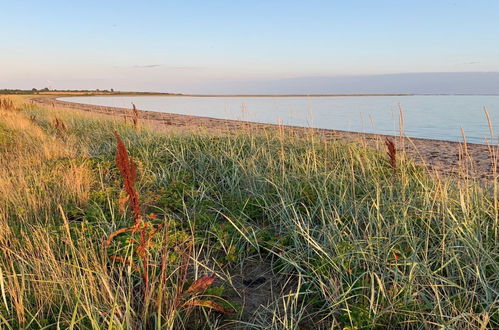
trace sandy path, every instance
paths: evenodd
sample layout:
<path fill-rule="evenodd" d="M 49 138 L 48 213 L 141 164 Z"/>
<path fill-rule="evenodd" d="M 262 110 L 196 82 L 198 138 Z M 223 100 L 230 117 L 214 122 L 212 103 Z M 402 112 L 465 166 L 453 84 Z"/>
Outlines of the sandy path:
<path fill-rule="evenodd" d="M 430 171 L 435 171 L 442 174 L 466 176 L 489 181 L 498 180 L 499 164 L 498 165 L 499 145 L 490 146 L 475 144 L 469 144 L 427 139 L 388 137 L 393 139 L 396 144 L 398 150 L 404 149 L 408 155 L 417 161 L 426 165 Z M 212 118 L 139 110 L 139 118 L 148 122 L 154 127 L 163 129 L 180 128 L 184 129 L 203 128 L 210 130 L 218 130 L 263 129 L 278 126 L 268 124 L 250 123 L 241 121 L 217 119 Z M 286 126 L 284 129 L 300 133 L 308 133 L 312 131 L 328 139 L 339 139 L 347 141 L 360 141 L 376 148 L 385 148 L 384 139 L 388 136 L 334 130 L 301 128 Z M 56 96 L 30 98 L 33 102 L 44 105 L 54 106 L 98 113 L 108 115 L 122 117 L 131 115 L 131 109 L 90 105 L 56 100 Z"/>

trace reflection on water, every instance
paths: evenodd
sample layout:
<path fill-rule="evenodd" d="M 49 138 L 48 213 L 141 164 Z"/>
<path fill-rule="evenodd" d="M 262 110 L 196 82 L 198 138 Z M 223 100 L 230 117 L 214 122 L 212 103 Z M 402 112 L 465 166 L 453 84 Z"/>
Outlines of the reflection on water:
<path fill-rule="evenodd" d="M 153 96 L 121 96 L 65 97 L 59 99 L 65 101 L 107 106 L 130 108 L 132 102 L 140 109 L 163 112 L 227 119 L 233 119 L 275 124 L 279 122 L 290 125 L 383 134 L 398 135 L 400 130 L 400 109 L 403 110 L 404 133 L 412 137 L 437 139 L 453 141 L 462 141 L 461 126 L 465 132 L 468 142 L 483 143 L 490 139 L 490 133 L 484 109 L 486 107 L 492 120 L 496 145 L 499 137 L 499 96 L 457 96 L 389 96 L 367 97 L 175 97 Z"/>

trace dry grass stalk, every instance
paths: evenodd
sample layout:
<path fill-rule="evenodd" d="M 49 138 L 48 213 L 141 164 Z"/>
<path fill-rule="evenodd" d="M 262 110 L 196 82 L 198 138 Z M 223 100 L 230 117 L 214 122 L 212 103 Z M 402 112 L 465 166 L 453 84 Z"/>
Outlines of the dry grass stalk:
<path fill-rule="evenodd" d="M 16 110 L 16 109 L 12 100 L 5 98 L 0 98 L 0 109 L 7 110 Z"/>
<path fill-rule="evenodd" d="M 468 144 L 465 132 L 462 126 L 460 129 L 463 142 L 459 144 L 459 153 L 458 155 L 460 163 L 461 171 L 463 172 L 460 174 L 465 176 L 463 177 L 469 177 L 470 174 L 473 170 L 473 161 L 468 149 Z"/>
<path fill-rule="evenodd" d="M 55 116 L 54 125 L 54 126 L 57 132 L 57 134 L 61 134 L 67 131 L 67 127 L 63 121 L 56 117 Z"/>
<path fill-rule="evenodd" d="M 132 103 L 133 108 L 132 109 L 132 120 L 135 128 L 138 129 L 139 119 L 139 115 L 137 110 L 135 104 Z"/>
<path fill-rule="evenodd" d="M 390 166 L 395 174 L 396 170 L 397 170 L 396 151 L 395 145 L 392 139 L 386 138 L 385 140 L 385 144 L 387 147 L 387 153 L 389 160 L 389 161 Z"/>
<path fill-rule="evenodd" d="M 130 196 L 126 195 L 121 197 L 118 200 L 118 207 L 119 211 L 121 214 L 125 214 L 126 208 L 126 202 L 128 202 Z M 121 193 L 120 194 L 121 196 Z"/>
<path fill-rule="evenodd" d="M 134 264 L 132 263 L 128 260 L 122 257 L 116 256 L 111 256 L 111 260 L 115 262 L 121 263 L 131 267 L 133 270 L 139 273 L 140 273 L 140 269 Z"/>

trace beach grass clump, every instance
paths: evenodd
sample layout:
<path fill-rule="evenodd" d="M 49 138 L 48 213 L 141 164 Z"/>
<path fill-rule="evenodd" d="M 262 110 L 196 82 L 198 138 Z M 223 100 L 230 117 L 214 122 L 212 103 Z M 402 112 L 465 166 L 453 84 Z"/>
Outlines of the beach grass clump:
<path fill-rule="evenodd" d="M 0 322 L 3 328 L 79 327 L 84 328 L 252 328 L 271 329 L 334 328 L 497 328 L 499 324 L 498 182 L 479 182 L 435 175 L 408 159 L 388 141 L 384 150 L 373 150 L 360 143 L 328 141 L 315 134 L 300 135 L 282 130 L 240 131 L 231 133 L 202 131 L 156 132 L 144 125 L 139 128 L 120 119 L 29 105 L 20 97 L 9 97 L 21 111 L 0 110 Z M 64 124 L 64 134 L 54 126 L 55 118 Z"/>

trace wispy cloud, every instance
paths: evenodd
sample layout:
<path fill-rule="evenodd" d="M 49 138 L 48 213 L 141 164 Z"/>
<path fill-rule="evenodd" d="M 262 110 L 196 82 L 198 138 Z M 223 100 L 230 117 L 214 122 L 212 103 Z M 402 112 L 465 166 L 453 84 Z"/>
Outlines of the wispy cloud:
<path fill-rule="evenodd" d="M 172 67 L 169 69 L 180 70 L 199 70 L 203 69 L 201 67 L 191 66 L 175 66 L 177 67 Z"/>
<path fill-rule="evenodd" d="M 459 65 L 469 65 L 480 64 L 480 62 L 478 61 L 471 61 L 469 62 L 459 63 Z"/>
<path fill-rule="evenodd" d="M 162 65 L 160 64 L 151 64 L 147 65 L 135 65 L 132 67 L 137 68 L 152 68 L 159 67 Z"/>
<path fill-rule="evenodd" d="M 191 71 L 197 71 L 205 69 L 203 67 L 193 66 L 166 66 L 161 64 L 157 64 L 137 65 L 139 64 L 131 66 L 134 68 L 145 69 L 161 67 L 167 70 Z M 118 66 L 114 66 L 114 68 L 121 68 Z"/>

